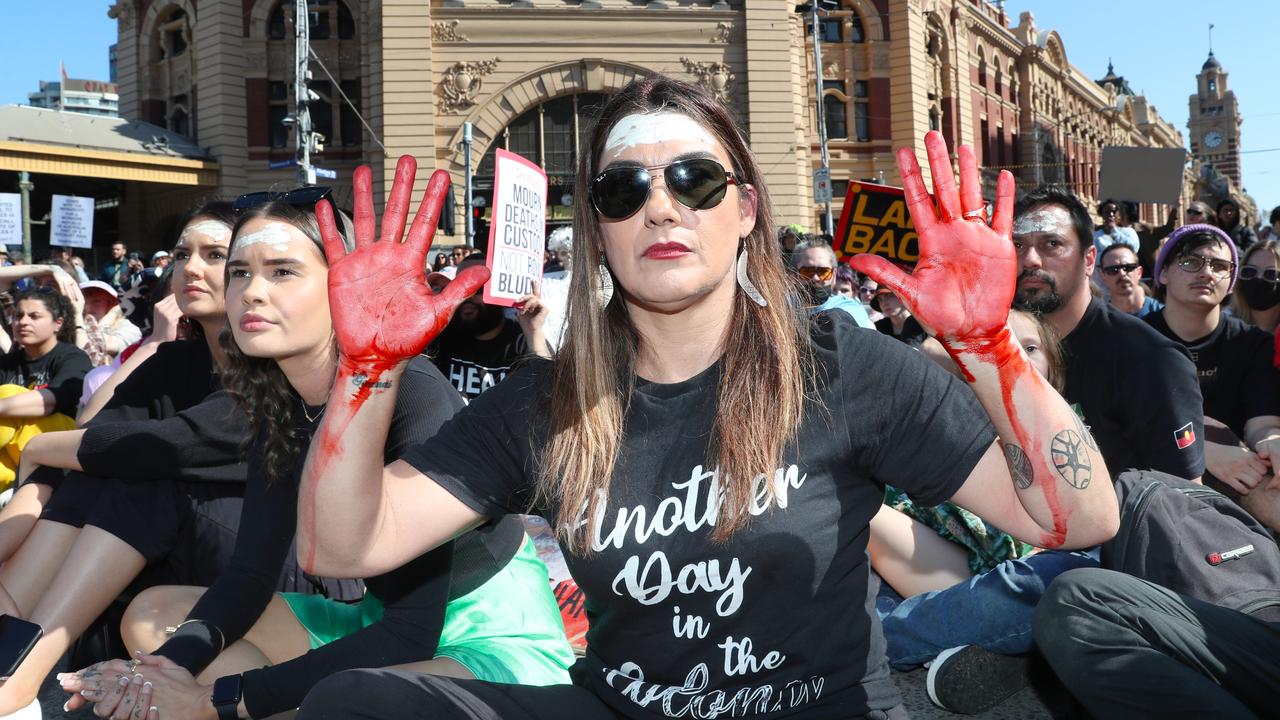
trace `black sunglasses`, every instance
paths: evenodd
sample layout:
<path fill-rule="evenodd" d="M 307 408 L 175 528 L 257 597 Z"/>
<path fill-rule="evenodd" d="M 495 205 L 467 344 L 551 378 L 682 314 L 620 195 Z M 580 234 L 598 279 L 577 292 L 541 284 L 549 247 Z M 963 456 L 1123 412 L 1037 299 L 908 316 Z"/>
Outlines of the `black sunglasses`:
<path fill-rule="evenodd" d="M 631 216 L 645 204 L 652 186 L 652 170 L 662 169 L 667 190 L 679 202 L 694 211 L 715 208 L 724 199 L 729 184 L 739 184 L 734 173 L 728 171 L 716 160 L 708 158 L 692 158 L 657 167 L 623 166 L 606 169 L 592 180 L 590 194 L 592 203 L 601 216 L 611 220 L 620 220 Z"/>
<path fill-rule="evenodd" d="M 1124 273 L 1126 274 L 1132 272 L 1140 267 L 1140 263 L 1126 263 L 1107 266 L 1103 266 L 1101 269 L 1104 274 L 1115 276 Z"/>
<path fill-rule="evenodd" d="M 1260 269 L 1256 267 L 1247 265 L 1240 268 L 1239 275 L 1239 279 L 1244 280 L 1251 280 L 1259 278 L 1267 282 L 1274 283 L 1280 282 L 1280 271 L 1275 268 Z"/>
<path fill-rule="evenodd" d="M 306 186 L 283 192 L 275 192 L 267 191 L 247 193 L 236 197 L 233 204 L 234 212 L 239 213 L 272 202 L 282 202 L 292 206 L 303 207 L 313 210 L 316 203 L 323 199 L 330 199 L 332 195 L 332 188 L 327 186 Z"/>

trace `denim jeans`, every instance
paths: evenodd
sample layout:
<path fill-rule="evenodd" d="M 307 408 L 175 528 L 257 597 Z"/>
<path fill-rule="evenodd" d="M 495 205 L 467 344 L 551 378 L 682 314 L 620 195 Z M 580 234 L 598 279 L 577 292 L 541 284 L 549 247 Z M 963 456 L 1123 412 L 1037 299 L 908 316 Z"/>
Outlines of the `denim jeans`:
<path fill-rule="evenodd" d="M 907 671 L 931 660 L 944 650 L 961 645 L 977 645 L 995 653 L 1013 655 L 1029 653 L 1032 646 L 1032 623 L 1035 607 L 1048 586 L 1058 575 L 1072 569 L 1098 566 L 1097 553 L 1043 551 L 1018 560 L 1007 561 L 984 573 L 944 590 L 923 593 L 904 599 L 883 581 L 876 605 L 886 638 L 888 659 L 894 670 Z"/>

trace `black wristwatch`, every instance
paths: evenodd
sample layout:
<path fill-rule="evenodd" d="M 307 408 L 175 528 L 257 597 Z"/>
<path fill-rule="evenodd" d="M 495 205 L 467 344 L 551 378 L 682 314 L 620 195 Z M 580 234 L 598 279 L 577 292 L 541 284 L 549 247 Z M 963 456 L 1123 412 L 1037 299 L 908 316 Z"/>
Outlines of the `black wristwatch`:
<path fill-rule="evenodd" d="M 215 709 L 219 720 L 238 720 L 238 706 L 242 698 L 243 675 L 238 674 L 220 677 L 215 681 L 211 697 L 211 702 Z"/>

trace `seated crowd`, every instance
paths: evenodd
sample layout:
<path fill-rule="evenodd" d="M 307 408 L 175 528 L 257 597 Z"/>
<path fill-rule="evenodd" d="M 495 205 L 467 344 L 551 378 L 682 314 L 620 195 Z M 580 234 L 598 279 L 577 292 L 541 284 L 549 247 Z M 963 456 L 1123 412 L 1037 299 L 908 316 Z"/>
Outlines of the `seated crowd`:
<path fill-rule="evenodd" d="M 1280 237 L 1258 238 L 1231 202 L 1152 229 L 1114 200 L 1091 210 L 1069 191 L 1045 185 L 1014 196 L 1007 172 L 988 218 L 968 147 L 960 149 L 960 186 L 938 179 L 936 215 L 910 152 L 899 157 L 927 269 L 908 276 L 884 262 L 841 262 L 828 238 L 773 226 L 760 172 L 728 114 L 699 88 L 654 77 L 628 86 L 606 107 L 582 157 L 574 228 L 550 233 L 543 281 L 508 309 L 484 301 L 485 256 L 465 246 L 430 254 L 431 207 L 415 220 L 402 247 L 413 165 L 403 159 L 376 239 L 368 168 L 357 171 L 353 212 L 335 210 L 324 187 L 203 202 L 179 222 L 153 272 L 120 248 L 97 281 L 66 258 L 0 267 L 0 284 L 11 285 L 0 340 L 0 481 L 0 612 L 39 623 L 45 633 L 0 687 L 0 717 L 38 717 L 41 683 L 86 632 L 119 637 L 60 679 L 71 709 L 124 718 L 407 717 L 905 717 L 889 672 L 926 667 L 929 698 L 951 712 L 980 713 L 1025 687 L 1032 656 L 1042 656 L 1084 711 L 1096 717 L 1251 717 L 1269 714 L 1280 694 L 1280 587 L 1238 600 L 1208 597 L 1122 567 L 1119 540 L 1177 530 L 1180 517 L 1131 514 L 1127 488 L 1142 476 L 1204 505 L 1199 514 L 1257 531 L 1248 551 L 1219 567 L 1247 583 L 1280 559 L 1280 398 L 1275 331 L 1280 321 Z M 650 269 L 644 237 L 696 226 L 710 280 Z M 982 261 L 985 281 L 945 295 L 938 273 L 956 279 Z M 935 178 L 954 176 L 934 132 L 927 147 Z M 664 296 L 700 281 L 697 304 Z"/>

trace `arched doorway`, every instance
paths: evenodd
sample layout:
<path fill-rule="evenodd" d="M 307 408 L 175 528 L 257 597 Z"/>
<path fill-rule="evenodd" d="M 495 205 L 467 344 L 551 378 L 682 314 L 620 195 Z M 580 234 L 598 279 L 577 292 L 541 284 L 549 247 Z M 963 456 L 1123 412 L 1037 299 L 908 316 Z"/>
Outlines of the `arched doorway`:
<path fill-rule="evenodd" d="M 575 170 L 580 151 L 586 148 L 587 134 L 596 115 L 609 96 L 603 93 L 583 92 L 548 100 L 528 110 L 513 120 L 497 134 L 486 150 L 473 179 L 473 215 L 475 219 L 475 245 L 481 249 L 487 249 L 492 202 L 495 149 L 501 148 L 520 155 L 542 167 L 548 175 L 547 231 L 571 224 Z"/>

